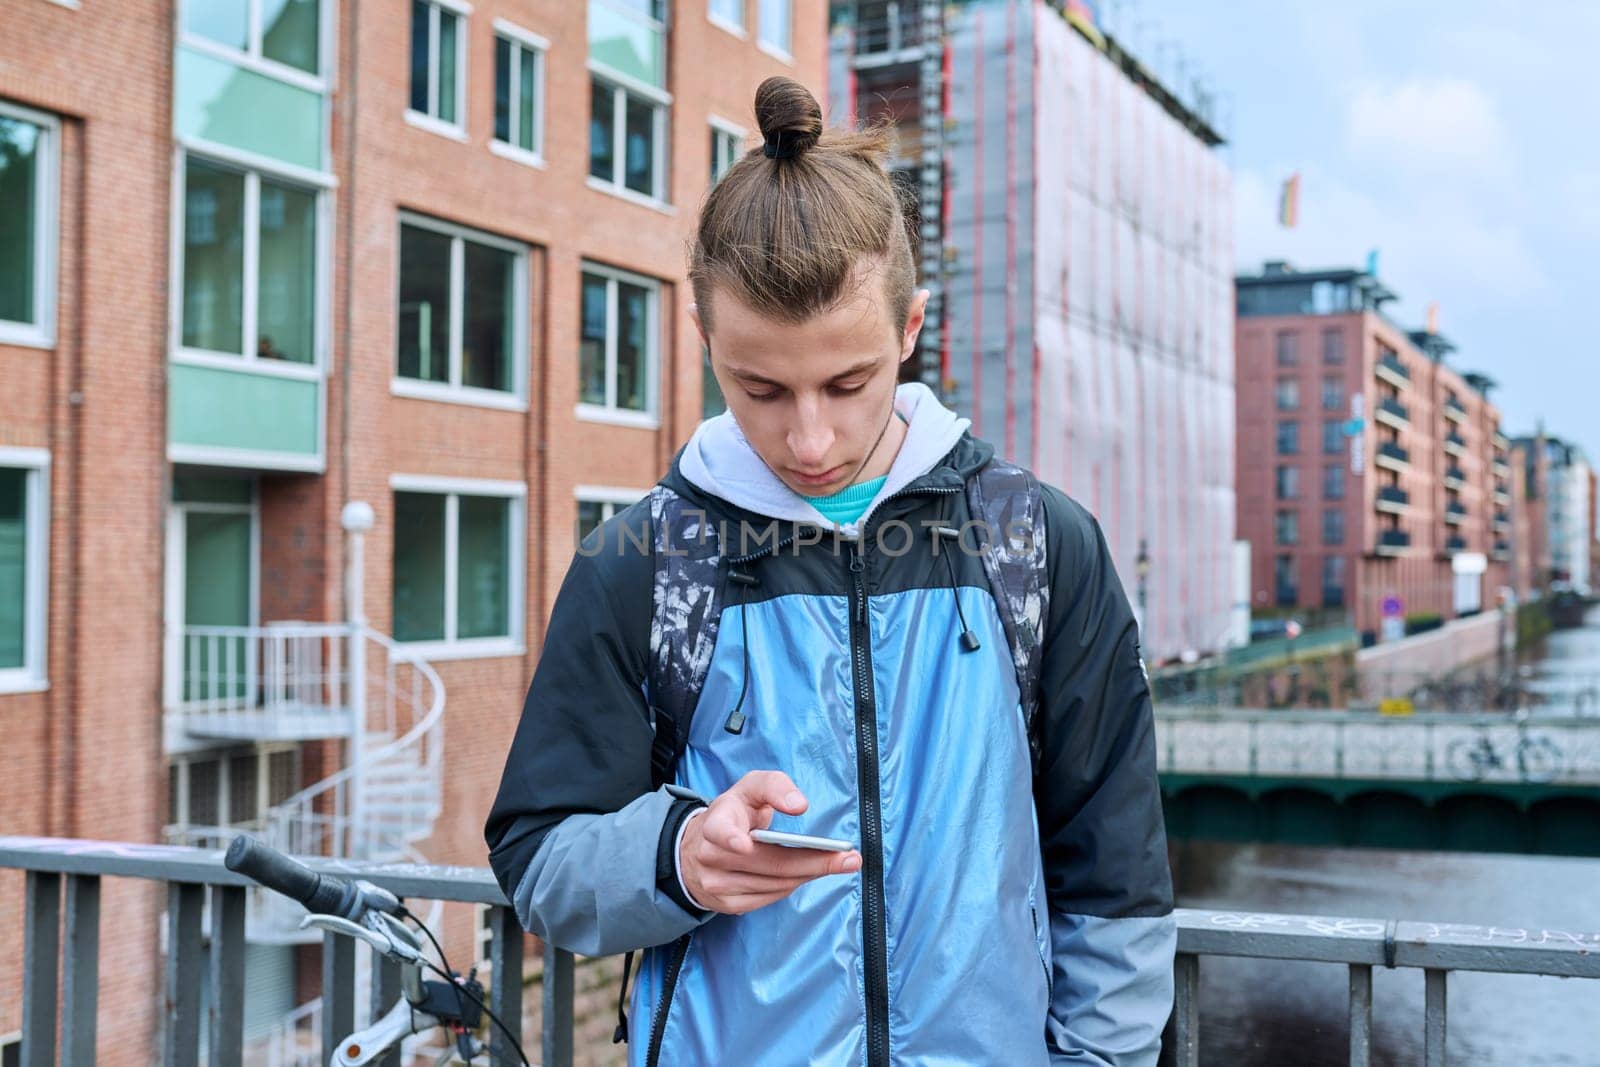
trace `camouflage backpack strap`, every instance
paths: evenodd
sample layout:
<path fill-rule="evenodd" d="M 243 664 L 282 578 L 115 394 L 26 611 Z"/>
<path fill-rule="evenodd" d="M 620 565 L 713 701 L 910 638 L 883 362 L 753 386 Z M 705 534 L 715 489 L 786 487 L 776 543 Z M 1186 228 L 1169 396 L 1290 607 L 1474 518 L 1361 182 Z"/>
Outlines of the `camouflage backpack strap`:
<path fill-rule="evenodd" d="M 1036 769 L 1039 752 L 1035 726 L 1039 701 L 1043 629 L 1049 608 L 1048 557 L 1043 497 L 1039 482 L 1026 469 L 995 459 L 966 483 L 971 518 L 985 525 L 981 557 L 1013 657 L 1022 709 Z"/>
<path fill-rule="evenodd" d="M 721 587 L 719 579 L 720 547 L 714 526 L 703 509 L 692 505 L 671 489 L 658 485 L 650 493 L 654 572 L 648 694 L 654 729 L 651 757 L 652 780 L 655 787 L 674 781 L 676 764 L 687 743 L 690 721 L 706 677 L 717 636 Z"/>

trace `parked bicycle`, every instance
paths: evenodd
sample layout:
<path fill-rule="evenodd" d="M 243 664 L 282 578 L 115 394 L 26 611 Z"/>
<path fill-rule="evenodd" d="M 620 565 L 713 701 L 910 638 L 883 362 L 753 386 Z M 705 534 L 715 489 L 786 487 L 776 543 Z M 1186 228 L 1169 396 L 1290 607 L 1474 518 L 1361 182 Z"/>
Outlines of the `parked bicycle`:
<path fill-rule="evenodd" d="M 1487 729 L 1481 729 L 1475 737 L 1455 739 L 1446 749 L 1446 767 L 1458 780 L 1475 782 L 1481 780 L 1491 772 L 1507 768 L 1509 760 L 1514 760 L 1521 781 L 1537 783 L 1548 782 L 1556 778 L 1562 769 L 1563 754 L 1559 747 L 1547 737 L 1522 734 L 1508 754 L 1493 742 Z M 1520 722 L 1526 717 L 1518 714 L 1516 721 Z"/>
<path fill-rule="evenodd" d="M 484 989 L 471 972 L 465 978 L 450 969 L 442 947 L 425 925 L 392 893 L 365 880 L 351 881 L 313 871 L 294 859 L 244 834 L 231 841 L 223 861 L 226 867 L 302 904 L 310 912 L 299 925 L 349 936 L 370 946 L 374 952 L 401 965 L 401 999 L 379 1020 L 339 1041 L 329 1067 L 358 1067 L 372 1062 L 398 1047 L 409 1036 L 440 1027 L 452 1039 L 435 1064 L 440 1067 L 457 1055 L 468 1065 L 488 1051 L 478 1034 L 485 1018 L 493 1022 L 509 1040 L 523 1067 L 529 1063 L 516 1038 L 486 1006 Z M 405 925 L 407 920 L 426 936 L 438 954 L 442 968 L 425 957 L 419 936 Z M 440 979 L 424 979 L 424 970 L 435 972 Z"/>

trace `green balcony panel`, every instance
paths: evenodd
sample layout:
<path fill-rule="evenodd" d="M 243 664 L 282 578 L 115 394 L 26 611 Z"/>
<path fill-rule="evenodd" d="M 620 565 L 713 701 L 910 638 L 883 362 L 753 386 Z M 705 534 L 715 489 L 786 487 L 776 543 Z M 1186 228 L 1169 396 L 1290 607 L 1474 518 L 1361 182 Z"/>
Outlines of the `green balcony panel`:
<path fill-rule="evenodd" d="M 323 95 L 240 67 L 228 61 L 180 46 L 177 50 L 174 102 L 174 130 L 177 135 L 231 147 L 316 171 L 325 170 Z"/>
<path fill-rule="evenodd" d="M 256 373 L 242 367 L 239 371 L 177 363 L 169 366 L 169 443 L 189 449 L 226 449 L 278 455 L 291 464 L 305 465 L 320 457 L 319 410 L 320 382 Z"/>

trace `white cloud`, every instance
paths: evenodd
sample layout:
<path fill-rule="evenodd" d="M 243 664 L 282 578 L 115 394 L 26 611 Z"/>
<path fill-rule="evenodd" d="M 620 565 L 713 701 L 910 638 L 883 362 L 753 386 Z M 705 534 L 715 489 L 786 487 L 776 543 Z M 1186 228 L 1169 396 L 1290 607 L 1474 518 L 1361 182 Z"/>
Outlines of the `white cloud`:
<path fill-rule="evenodd" d="M 1504 180 L 1511 176 L 1513 156 L 1506 127 L 1492 98 L 1475 83 L 1459 78 L 1415 78 L 1393 85 L 1370 83 L 1355 86 L 1349 97 L 1345 133 L 1347 147 L 1356 158 L 1365 164 L 1391 167 L 1407 173 Z"/>

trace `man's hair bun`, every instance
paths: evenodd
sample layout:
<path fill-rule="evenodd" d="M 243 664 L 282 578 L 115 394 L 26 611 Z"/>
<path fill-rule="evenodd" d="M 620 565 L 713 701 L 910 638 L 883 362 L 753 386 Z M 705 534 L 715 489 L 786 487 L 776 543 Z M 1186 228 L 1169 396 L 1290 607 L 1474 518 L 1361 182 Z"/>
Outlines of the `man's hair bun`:
<path fill-rule="evenodd" d="M 788 77 L 774 76 L 763 81 L 756 91 L 754 102 L 755 115 L 766 145 L 769 158 L 796 159 L 816 144 L 823 131 L 822 111 L 815 97 L 800 83 Z"/>

